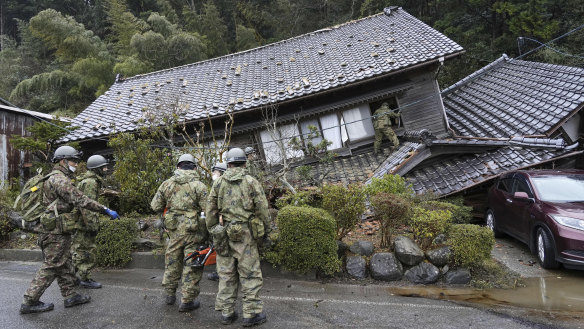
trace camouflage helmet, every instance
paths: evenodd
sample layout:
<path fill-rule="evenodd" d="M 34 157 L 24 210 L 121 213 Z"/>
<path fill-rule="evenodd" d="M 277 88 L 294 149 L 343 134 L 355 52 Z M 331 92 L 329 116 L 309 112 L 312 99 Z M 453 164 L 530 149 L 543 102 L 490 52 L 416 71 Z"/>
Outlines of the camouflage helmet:
<path fill-rule="evenodd" d="M 218 163 L 217 163 L 212 167 L 212 171 L 216 171 L 216 170 L 221 172 L 225 172 L 227 170 L 227 166 L 226 163 L 222 162 Z"/>
<path fill-rule="evenodd" d="M 108 163 L 107 159 L 100 155 L 93 155 L 87 159 L 87 168 L 90 169 L 94 169 L 102 167 L 107 165 Z"/>
<path fill-rule="evenodd" d="M 248 155 L 252 153 L 255 153 L 255 149 L 253 147 L 249 146 L 244 149 L 246 155 Z"/>
<path fill-rule="evenodd" d="M 178 160 L 177 165 L 181 163 L 182 162 L 190 162 L 196 164 L 197 162 L 195 158 L 190 154 L 184 154 L 180 156 Z"/>
<path fill-rule="evenodd" d="M 229 165 L 229 163 L 242 162 L 246 162 L 247 158 L 245 152 L 240 148 L 232 148 L 227 152 L 226 161 Z"/>
<path fill-rule="evenodd" d="M 380 105 L 384 107 L 389 107 L 389 103 L 388 102 L 384 102 Z"/>
<path fill-rule="evenodd" d="M 52 160 L 55 163 L 60 161 L 64 159 L 71 159 L 80 160 L 82 155 L 82 152 L 78 151 L 74 148 L 70 146 L 59 146 L 55 151 Z"/>

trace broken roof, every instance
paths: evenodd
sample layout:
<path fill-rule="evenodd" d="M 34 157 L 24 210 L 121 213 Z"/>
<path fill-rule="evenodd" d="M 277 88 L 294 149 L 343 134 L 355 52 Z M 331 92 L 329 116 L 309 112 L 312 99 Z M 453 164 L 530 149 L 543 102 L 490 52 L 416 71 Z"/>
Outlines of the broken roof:
<path fill-rule="evenodd" d="M 106 93 L 98 98 L 73 121 L 73 125 L 80 127 L 65 137 L 63 142 L 87 139 L 106 135 L 113 132 L 134 131 L 142 124 L 150 125 L 148 113 L 173 104 L 180 104 L 175 112 L 182 120 L 194 121 L 224 114 L 228 108 L 238 111 L 256 108 L 334 89 L 408 68 L 458 54 L 463 51 L 461 46 L 398 7 L 385 8 L 383 13 L 246 51 L 192 64 L 133 77 L 114 83 Z"/>
<path fill-rule="evenodd" d="M 584 103 L 584 69 L 580 68 L 511 59 L 504 55 L 496 61 L 469 76 L 443 91 L 443 101 L 449 124 L 457 136 L 465 136 L 495 138 L 508 138 L 514 136 L 543 135 L 549 136 L 562 122 L 581 108 Z"/>

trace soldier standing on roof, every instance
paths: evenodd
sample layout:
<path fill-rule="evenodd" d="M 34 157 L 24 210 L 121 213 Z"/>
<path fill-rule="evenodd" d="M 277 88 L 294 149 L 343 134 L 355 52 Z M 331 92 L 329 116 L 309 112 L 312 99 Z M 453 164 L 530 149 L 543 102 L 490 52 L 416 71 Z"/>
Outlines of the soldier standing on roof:
<path fill-rule="evenodd" d="M 244 151 L 239 148 L 233 148 L 227 152 L 228 169 L 213 185 L 209 194 L 207 210 L 208 215 L 206 223 L 213 238 L 217 253 L 217 269 L 219 276 L 219 288 L 216 299 L 216 308 L 220 308 L 222 313 L 221 320 L 222 324 L 230 324 L 238 318 L 235 308 L 235 304 L 239 287 L 243 295 L 243 327 L 261 324 L 266 321 L 266 316 L 263 311 L 263 303 L 259 296 L 263 283 L 258 246 L 266 239 L 270 228 L 268 220 L 268 203 L 260 183 L 246 171 L 245 167 L 247 159 Z"/>
<path fill-rule="evenodd" d="M 388 102 L 383 102 L 381 106 L 375 111 L 373 115 L 374 119 L 375 141 L 374 142 L 374 153 L 377 154 L 380 150 L 384 134 L 388 138 L 391 144 L 392 144 L 390 152 L 393 152 L 399 145 L 399 141 L 395 133 L 391 127 L 391 119 L 398 118 L 400 114 L 392 111 L 389 106 Z"/>
<path fill-rule="evenodd" d="M 166 305 L 173 305 L 176 301 L 176 292 L 182 274 L 182 297 L 179 312 L 191 311 L 200 307 L 200 302 L 195 300 L 200 292 L 199 283 L 203 273 L 203 267 L 183 266 L 184 259 L 189 253 L 196 252 L 198 247 L 207 240 L 208 234 L 204 220 L 200 215 L 204 208 L 207 196 L 207 188 L 200 180 L 196 170 L 196 161 L 191 154 L 182 154 L 179 159 L 173 176 L 161 184 L 151 202 L 151 208 L 156 212 L 162 212 L 166 207 L 167 211 L 164 217 L 165 226 L 169 233 L 170 239 L 166 248 L 165 259 L 165 270 L 162 284 L 166 292 Z"/>
<path fill-rule="evenodd" d="M 40 301 L 40 297 L 56 278 L 57 279 L 66 308 L 90 302 L 91 297 L 77 293 L 75 289 L 75 275 L 70 253 L 71 245 L 71 234 L 75 226 L 75 217 L 72 213 L 75 207 L 103 213 L 109 215 L 112 219 L 119 218 L 118 214 L 86 196 L 72 184 L 71 178 L 76 169 L 82 154 L 70 146 L 62 146 L 56 149 L 53 158 L 54 167 L 48 178 L 42 186 L 43 198 L 43 206 L 47 207 L 47 211 L 41 216 L 42 231 L 37 238 L 44 258 L 43 263 L 34 278 L 24 295 L 24 299 L 20 309 L 21 314 L 51 311 L 54 307 L 53 303 L 46 304 Z"/>
<path fill-rule="evenodd" d="M 73 264 L 80 279 L 80 286 L 89 289 L 97 289 L 102 287 L 101 283 L 94 281 L 91 277 L 90 272 L 95 266 L 95 257 L 96 244 L 95 240 L 99 229 L 99 216 L 95 213 L 81 208 L 79 215 L 78 226 L 72 239 L 72 256 Z M 87 171 L 78 179 L 77 188 L 86 195 L 93 199 L 97 199 L 102 185 L 103 177 L 107 171 L 108 162 L 102 155 L 92 155 L 87 161 Z"/>

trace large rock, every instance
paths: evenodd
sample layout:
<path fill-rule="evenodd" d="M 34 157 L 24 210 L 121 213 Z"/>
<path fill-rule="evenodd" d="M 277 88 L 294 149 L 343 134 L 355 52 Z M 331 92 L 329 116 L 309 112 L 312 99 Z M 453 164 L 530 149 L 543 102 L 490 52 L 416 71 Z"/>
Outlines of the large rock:
<path fill-rule="evenodd" d="M 431 263 L 438 267 L 442 267 L 448 263 L 452 254 L 451 250 L 449 246 L 434 249 L 426 252 L 426 257 L 430 262 Z"/>
<path fill-rule="evenodd" d="M 394 243 L 394 251 L 397 258 L 403 263 L 409 265 L 416 265 L 424 260 L 424 254 L 420 247 L 412 240 L 405 236 L 398 236 Z"/>
<path fill-rule="evenodd" d="M 389 281 L 400 280 L 403 275 L 403 268 L 401 263 L 397 259 L 393 253 L 377 253 L 372 256 L 370 262 L 371 275 L 375 280 Z"/>
<path fill-rule="evenodd" d="M 365 259 L 364 259 L 360 256 L 352 256 L 347 258 L 346 267 L 348 274 L 355 278 L 360 279 L 364 279 L 366 275 L 366 264 Z"/>
<path fill-rule="evenodd" d="M 406 271 L 404 276 L 408 281 L 421 284 L 428 284 L 436 282 L 439 278 L 440 272 L 438 268 L 432 264 L 423 262 L 413 267 Z"/>
<path fill-rule="evenodd" d="M 450 271 L 446 273 L 445 278 L 446 283 L 451 284 L 467 284 L 469 283 L 471 279 L 471 275 L 469 270 L 465 269 L 460 269 L 456 270 Z"/>
<path fill-rule="evenodd" d="M 446 235 L 444 234 L 439 234 L 433 239 L 432 244 L 432 245 L 436 246 L 439 245 L 443 245 L 446 243 L 447 239 Z"/>
<path fill-rule="evenodd" d="M 374 248 L 373 243 L 369 241 L 357 241 L 350 246 L 350 251 L 356 254 L 363 256 L 370 256 L 373 254 Z"/>

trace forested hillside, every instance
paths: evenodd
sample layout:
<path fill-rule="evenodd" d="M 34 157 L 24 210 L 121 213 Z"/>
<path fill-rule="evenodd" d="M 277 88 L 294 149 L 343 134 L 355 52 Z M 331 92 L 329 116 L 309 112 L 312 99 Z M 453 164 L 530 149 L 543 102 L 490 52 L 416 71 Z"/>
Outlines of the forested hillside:
<path fill-rule="evenodd" d="M 443 88 L 499 57 L 504 52 L 514 58 L 556 38 L 561 38 L 535 52 L 530 53 L 523 59 L 583 67 L 584 60 L 584 1 L 579 0 L 326 0 L 41 0 L 1 0 L 0 5 L 1 46 L 0 57 L 0 97 L 31 110 L 72 116 L 82 110 L 114 82 L 116 75 L 126 77 L 194 62 L 252 48 L 381 12 L 386 6 L 399 6 L 462 45 L 468 51 L 460 58 L 450 62 L 440 72 L 439 79 Z"/>

